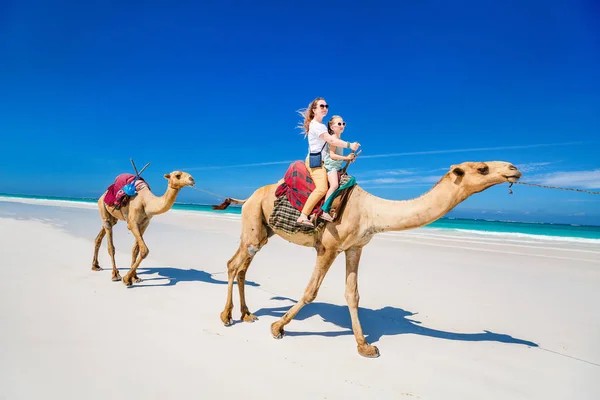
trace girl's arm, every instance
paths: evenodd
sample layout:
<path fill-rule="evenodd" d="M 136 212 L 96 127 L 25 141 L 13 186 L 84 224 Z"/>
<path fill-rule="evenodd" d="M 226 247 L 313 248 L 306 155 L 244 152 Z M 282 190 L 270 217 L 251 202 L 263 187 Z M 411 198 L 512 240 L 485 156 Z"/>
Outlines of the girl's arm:
<path fill-rule="evenodd" d="M 334 160 L 339 160 L 348 161 L 354 159 L 354 155 L 345 156 L 337 155 L 339 154 L 335 153 L 336 147 L 331 145 L 330 146 L 330 157 Z"/>

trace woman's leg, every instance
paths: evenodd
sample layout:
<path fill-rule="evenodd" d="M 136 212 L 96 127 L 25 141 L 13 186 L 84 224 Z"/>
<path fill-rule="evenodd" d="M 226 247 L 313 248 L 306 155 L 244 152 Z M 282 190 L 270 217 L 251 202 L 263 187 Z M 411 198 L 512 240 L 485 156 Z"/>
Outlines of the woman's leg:
<path fill-rule="evenodd" d="M 304 206 L 301 214 L 297 221 L 297 222 L 301 222 L 307 220 L 309 215 L 312 211 L 317 202 L 326 194 L 327 190 L 327 176 L 326 171 L 324 167 L 310 168 L 307 158 L 305 162 L 308 170 L 313 181 L 315 185 L 315 189 L 311 193 L 308 198 Z"/>

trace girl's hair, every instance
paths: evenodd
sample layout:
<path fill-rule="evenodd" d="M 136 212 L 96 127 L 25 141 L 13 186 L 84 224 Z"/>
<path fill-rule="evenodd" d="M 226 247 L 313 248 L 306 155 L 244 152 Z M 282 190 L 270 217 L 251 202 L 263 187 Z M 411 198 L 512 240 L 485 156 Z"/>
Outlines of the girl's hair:
<path fill-rule="evenodd" d="M 333 129 L 332 128 L 332 124 L 334 119 L 339 118 L 341 119 L 342 117 L 338 115 L 333 115 L 328 122 L 327 126 L 328 132 L 330 135 L 334 135 Z"/>
<path fill-rule="evenodd" d="M 315 116 L 314 110 L 319 100 L 325 100 L 321 97 L 317 97 L 312 101 L 306 109 L 302 109 L 297 112 L 304 118 L 303 123 L 297 127 L 303 129 L 306 135 L 309 130 L 309 126 L 310 122 L 314 119 L 314 114 Z"/>

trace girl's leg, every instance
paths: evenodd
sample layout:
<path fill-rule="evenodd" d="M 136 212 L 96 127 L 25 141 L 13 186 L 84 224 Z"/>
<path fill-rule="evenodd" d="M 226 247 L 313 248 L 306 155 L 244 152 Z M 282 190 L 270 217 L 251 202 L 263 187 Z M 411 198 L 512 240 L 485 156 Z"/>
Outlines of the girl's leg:
<path fill-rule="evenodd" d="M 329 188 L 327 192 L 325 197 L 325 201 L 338 189 L 339 185 L 338 176 L 338 172 L 335 170 L 333 170 L 327 173 L 327 175 L 329 184 Z M 327 212 L 323 211 L 322 218 L 328 221 L 333 221 L 333 217 Z"/>

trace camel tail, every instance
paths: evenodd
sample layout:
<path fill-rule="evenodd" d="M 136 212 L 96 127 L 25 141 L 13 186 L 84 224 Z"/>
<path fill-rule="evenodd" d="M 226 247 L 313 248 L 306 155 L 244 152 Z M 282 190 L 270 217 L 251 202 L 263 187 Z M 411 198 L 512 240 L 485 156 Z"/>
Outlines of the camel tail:
<path fill-rule="evenodd" d="M 218 205 L 213 205 L 212 208 L 214 210 L 223 210 L 227 208 L 231 204 L 244 204 L 247 200 L 248 199 L 242 200 L 231 198 L 227 198 L 224 202 Z"/>

